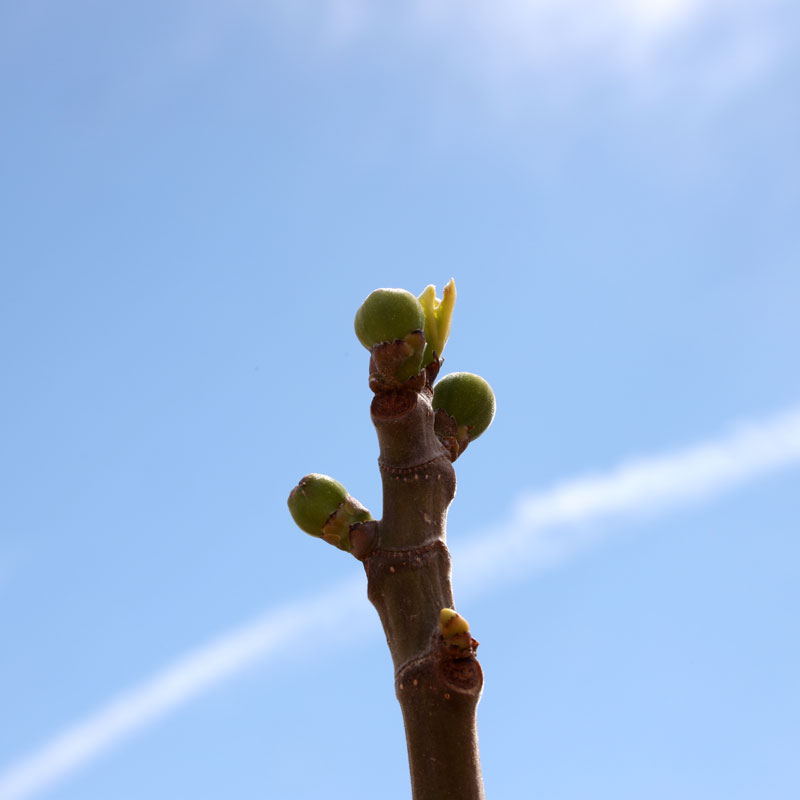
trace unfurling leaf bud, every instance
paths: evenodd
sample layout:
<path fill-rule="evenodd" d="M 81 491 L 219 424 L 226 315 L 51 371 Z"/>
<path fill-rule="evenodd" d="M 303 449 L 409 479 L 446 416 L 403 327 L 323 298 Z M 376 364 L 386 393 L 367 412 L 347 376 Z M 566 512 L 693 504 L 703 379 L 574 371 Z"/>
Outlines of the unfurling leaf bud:
<path fill-rule="evenodd" d="M 454 420 L 456 425 L 455 436 L 462 450 L 468 443 L 477 438 L 490 426 L 495 413 L 495 398 L 492 389 L 484 379 L 477 375 L 465 372 L 457 372 L 444 377 L 435 384 L 432 404 L 435 410 L 442 410 Z"/>
<path fill-rule="evenodd" d="M 422 363 L 424 367 L 432 362 L 435 355 L 440 358 L 449 335 L 453 310 L 456 296 L 455 280 L 451 278 L 448 284 L 444 287 L 442 299 L 436 298 L 434 285 L 429 285 L 419 297 L 425 316 L 425 326 L 424 330 L 426 345 Z"/>
<path fill-rule="evenodd" d="M 350 526 L 358 522 L 363 522 L 371 519 L 370 512 L 348 494 L 344 486 L 328 476 L 317 474 L 311 474 L 304 477 L 289 495 L 288 506 L 295 523 L 304 531 L 313 536 L 322 538 L 327 542 L 347 551 L 351 549 L 350 536 Z"/>
<path fill-rule="evenodd" d="M 440 613 L 439 628 L 442 636 L 446 644 L 457 647 L 464 650 L 469 649 L 472 645 L 472 639 L 467 620 L 454 610 L 449 608 L 443 608 Z"/>
<path fill-rule="evenodd" d="M 354 323 L 355 331 L 359 340 L 373 355 L 373 369 L 392 381 L 403 382 L 420 372 L 425 343 L 423 331 L 425 323 L 425 314 L 419 300 L 411 293 L 402 289 L 377 289 L 370 294 L 358 309 Z"/>

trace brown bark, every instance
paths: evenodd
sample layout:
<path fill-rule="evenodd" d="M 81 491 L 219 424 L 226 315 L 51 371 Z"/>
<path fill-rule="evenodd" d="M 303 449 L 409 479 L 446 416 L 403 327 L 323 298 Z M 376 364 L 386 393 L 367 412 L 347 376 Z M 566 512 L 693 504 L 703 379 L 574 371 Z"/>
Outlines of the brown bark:
<path fill-rule="evenodd" d="M 379 463 L 383 485 L 383 518 L 352 527 L 353 553 L 362 560 L 368 578 L 368 595 L 381 619 L 394 664 L 396 691 L 404 719 L 414 800 L 482 800 L 484 796 L 478 750 L 476 713 L 484 679 L 475 652 L 477 641 L 464 648 L 449 643 L 440 634 L 439 619 L 442 608 L 455 608 L 451 585 L 451 559 L 446 543 L 446 514 L 456 488 L 455 474 L 448 451 L 435 434 L 430 385 L 376 393 L 370 412 L 380 445 Z"/>

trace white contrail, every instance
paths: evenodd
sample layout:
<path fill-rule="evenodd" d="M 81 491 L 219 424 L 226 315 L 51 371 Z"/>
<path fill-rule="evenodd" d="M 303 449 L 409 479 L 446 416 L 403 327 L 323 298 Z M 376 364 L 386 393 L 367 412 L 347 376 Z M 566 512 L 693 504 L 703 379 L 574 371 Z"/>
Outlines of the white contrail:
<path fill-rule="evenodd" d="M 278 652 L 289 645 L 297 645 L 300 640 L 332 626 L 338 627 L 346 615 L 350 627 L 363 605 L 364 588 L 362 579 L 338 586 L 307 601 L 283 606 L 214 640 L 182 657 L 139 686 L 125 692 L 96 712 L 57 735 L 37 751 L 0 774 L 0 800 L 20 800 L 31 797 L 97 757 L 118 742 L 252 664 Z"/>
<path fill-rule="evenodd" d="M 767 474 L 800 463 L 800 407 L 785 414 L 739 427 L 727 436 L 657 456 L 625 463 L 610 472 L 565 482 L 549 490 L 524 496 L 510 519 L 453 553 L 458 564 L 459 589 L 475 591 L 505 575 L 509 564 L 524 566 L 528 575 L 578 553 L 597 535 L 584 524 L 633 513 L 653 512 L 717 494 Z M 252 664 L 294 648 L 314 631 L 334 629 L 346 616 L 349 628 L 367 606 L 363 599 L 363 579 L 340 586 L 307 601 L 284 606 L 183 657 L 140 686 L 126 692 L 89 717 L 62 732 L 37 751 L 0 773 L 0 800 L 28 799 L 91 761 L 128 736 Z"/>
<path fill-rule="evenodd" d="M 800 407 L 766 420 L 738 425 L 727 437 L 697 443 L 689 448 L 624 462 L 612 471 L 567 481 L 542 492 L 525 494 L 508 520 L 476 537 L 459 552 L 457 544 L 451 545 L 458 568 L 459 584 L 469 591 L 476 591 L 484 583 L 521 568 L 543 568 L 561 561 L 582 550 L 602 533 L 596 524 L 614 517 L 657 512 L 728 490 L 762 475 L 800 463 Z"/>

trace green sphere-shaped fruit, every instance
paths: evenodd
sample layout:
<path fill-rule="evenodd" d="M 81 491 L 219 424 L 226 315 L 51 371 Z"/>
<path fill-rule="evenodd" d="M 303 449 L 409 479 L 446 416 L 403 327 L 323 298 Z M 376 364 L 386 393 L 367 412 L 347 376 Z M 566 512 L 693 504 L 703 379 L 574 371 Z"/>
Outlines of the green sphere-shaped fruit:
<path fill-rule="evenodd" d="M 322 529 L 329 518 L 339 507 L 348 496 L 345 487 L 330 477 L 320 474 L 310 474 L 301 479 L 299 483 L 291 492 L 288 499 L 288 507 L 295 522 L 305 532 L 315 536 L 322 536 Z"/>
<path fill-rule="evenodd" d="M 456 420 L 457 425 L 466 427 L 470 441 L 477 438 L 491 425 L 495 412 L 495 397 L 490 385 L 480 376 L 465 372 L 456 372 L 448 375 L 439 380 L 434 386 L 433 409 L 442 409 Z"/>
<path fill-rule="evenodd" d="M 357 337 L 364 347 L 371 349 L 374 345 L 405 338 L 412 331 L 424 329 L 425 317 L 423 308 L 419 300 L 405 289 L 376 289 L 364 301 L 356 313 L 354 326 Z"/>

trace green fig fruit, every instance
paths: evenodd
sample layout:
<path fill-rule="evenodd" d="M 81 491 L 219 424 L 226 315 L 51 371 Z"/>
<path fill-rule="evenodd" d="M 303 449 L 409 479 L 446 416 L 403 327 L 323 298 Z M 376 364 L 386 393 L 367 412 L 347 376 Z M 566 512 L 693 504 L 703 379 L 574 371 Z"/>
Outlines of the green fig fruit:
<path fill-rule="evenodd" d="M 412 332 L 424 329 L 425 315 L 420 301 L 411 293 L 402 289 L 383 288 L 373 291 L 365 300 L 356 313 L 354 326 L 357 337 L 365 348 L 371 349 L 377 344 L 405 339 Z"/>
<path fill-rule="evenodd" d="M 455 419 L 458 429 L 458 439 L 466 437 L 469 442 L 477 438 L 491 425 L 495 412 L 495 397 L 490 385 L 480 376 L 465 372 L 456 372 L 448 375 L 439 380 L 434 386 L 433 407 L 435 411 L 441 409 Z"/>
<path fill-rule="evenodd" d="M 288 499 L 288 507 L 295 522 L 302 530 L 311 535 L 321 537 L 323 533 L 322 529 L 330 517 L 347 498 L 348 494 L 344 486 L 328 476 L 320 474 L 312 473 L 302 478 L 299 483 L 291 492 Z"/>
<path fill-rule="evenodd" d="M 388 390 L 403 384 L 421 371 L 425 342 L 423 331 L 425 316 L 421 303 L 411 293 L 401 289 L 378 289 L 371 293 L 357 311 L 355 319 L 355 331 L 360 341 L 372 354 L 370 369 L 371 375 L 370 384 L 374 391 Z"/>
<path fill-rule="evenodd" d="M 320 474 L 311 474 L 304 477 L 289 495 L 288 504 L 291 515 L 298 526 L 307 533 L 347 551 L 351 550 L 350 526 L 358 522 L 364 522 L 372 519 L 369 511 L 348 494 L 344 486 L 328 476 Z"/>

